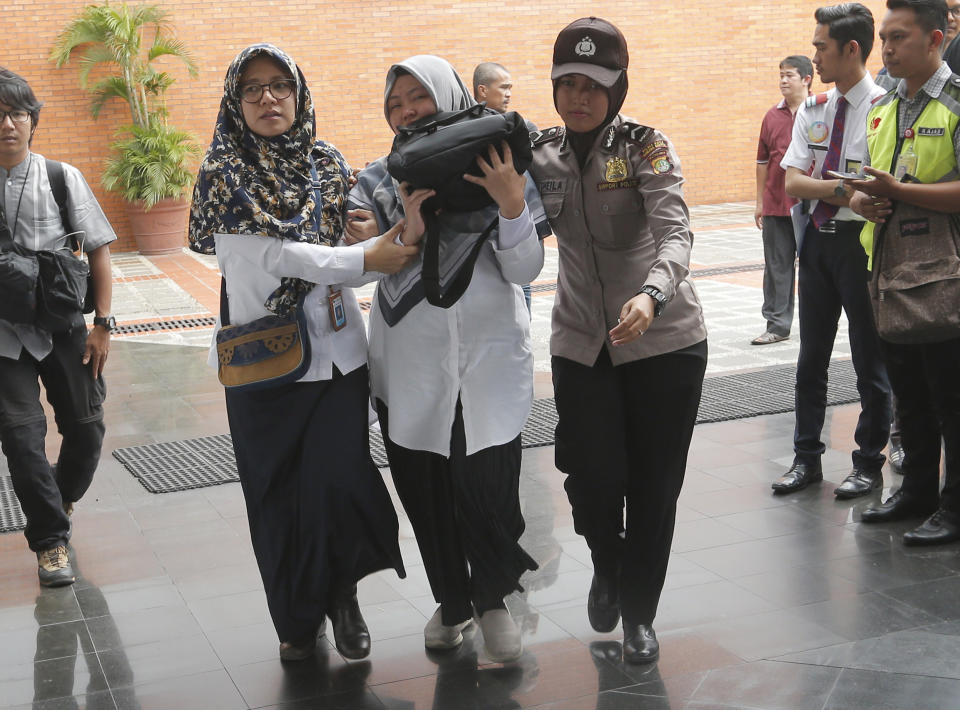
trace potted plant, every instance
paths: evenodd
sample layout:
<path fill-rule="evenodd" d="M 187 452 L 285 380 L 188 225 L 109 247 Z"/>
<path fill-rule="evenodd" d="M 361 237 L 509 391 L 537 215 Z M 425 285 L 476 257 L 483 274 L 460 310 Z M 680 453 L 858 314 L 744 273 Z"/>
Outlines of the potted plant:
<path fill-rule="evenodd" d="M 59 34 L 49 58 L 60 68 L 78 53 L 80 85 L 92 95 L 91 112 L 96 119 L 107 101 L 116 98 L 128 103 L 132 123 L 120 128 L 101 180 L 105 188 L 119 193 L 127 203 L 134 236 L 141 253 L 153 254 L 177 251 L 184 245 L 189 204 L 186 198 L 193 181 L 192 165 L 201 153 L 192 136 L 168 125 L 165 94 L 175 80 L 173 76 L 154 67 L 153 62 L 160 57 L 171 56 L 183 62 L 191 76 L 197 76 L 197 67 L 189 51 L 173 34 L 168 12 L 153 4 L 136 5 L 112 4 L 108 0 L 102 4 L 86 6 Z M 109 72 L 91 83 L 90 74 L 96 67 L 106 67 Z"/>

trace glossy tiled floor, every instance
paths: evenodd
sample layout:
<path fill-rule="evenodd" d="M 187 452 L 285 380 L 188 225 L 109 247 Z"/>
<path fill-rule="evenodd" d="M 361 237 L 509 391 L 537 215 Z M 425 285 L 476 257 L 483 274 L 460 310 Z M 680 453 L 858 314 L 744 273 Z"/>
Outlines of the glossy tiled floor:
<path fill-rule="evenodd" d="M 667 584 L 656 625 L 663 646 L 660 663 L 642 668 L 622 664 L 618 634 L 596 634 L 586 622 L 585 598 L 591 575 L 587 550 L 574 531 L 551 448 L 525 450 L 521 491 L 528 528 L 523 541 L 541 567 L 523 580 L 526 591 L 507 600 L 524 631 L 526 650 L 520 663 L 503 666 L 488 662 L 478 633 L 454 654 L 432 654 L 423 649 L 422 628 L 434 607 L 409 526 L 401 519 L 402 548 L 410 576 L 378 574 L 360 584 L 360 600 L 375 641 L 369 661 L 345 662 L 328 644 L 307 664 L 282 666 L 250 548 L 239 485 L 151 496 L 107 454 L 92 489 L 74 514 L 74 558 L 83 578 L 72 589 L 39 590 L 34 561 L 18 532 L 0 536 L 0 706 L 20 708 L 158 708 L 179 710 L 225 708 L 432 708 L 436 710 L 542 707 L 552 710 L 662 708 L 763 708 L 789 710 L 832 708 L 960 708 L 960 547 L 908 551 L 898 542 L 905 525 L 867 527 L 856 522 L 865 501 L 837 503 L 831 485 L 845 474 L 855 409 L 842 406 L 828 411 L 824 485 L 787 498 L 772 497 L 768 483 L 790 461 L 791 415 L 699 426 L 695 432 Z M 111 357 L 107 452 L 121 446 L 226 432 L 221 389 L 204 364 L 205 351 L 195 348 L 116 342 Z M 549 395 L 549 379 L 538 374 L 538 396 Z"/>
<path fill-rule="evenodd" d="M 906 550 L 898 540 L 906 525 L 860 526 L 859 511 L 874 499 L 837 503 L 831 490 L 847 471 L 856 410 L 850 406 L 827 410 L 823 485 L 786 498 L 772 497 L 768 484 L 791 462 L 792 415 L 782 415 L 700 426 L 695 429 L 665 592 L 656 624 L 663 648 L 660 663 L 646 667 L 623 666 L 618 635 L 592 632 L 584 606 L 591 575 L 588 552 L 574 531 L 551 447 L 525 450 L 521 490 L 527 529 L 523 542 L 541 567 L 522 581 L 526 591 L 507 600 L 523 628 L 526 651 L 519 663 L 503 666 L 488 662 L 478 633 L 454 654 L 432 654 L 423 650 L 422 627 L 435 608 L 408 523 L 401 514 L 401 545 L 409 577 L 380 573 L 360 583 L 360 599 L 375 642 L 368 661 L 347 663 L 327 644 L 310 663 L 282 667 L 248 538 L 242 495 L 237 484 L 164 495 L 150 495 L 108 454 L 113 448 L 226 433 L 222 390 L 204 360 L 209 330 L 115 338 L 108 369 L 107 439 L 97 479 L 74 515 L 73 557 L 82 577 L 72 589 L 39 590 L 35 562 L 20 533 L 0 534 L 0 708 L 66 709 L 231 710 L 235 708 L 475 710 L 536 707 L 554 710 L 600 710 L 692 708 L 955 710 L 960 707 L 960 544 L 937 550 Z M 130 254 L 114 257 L 115 311 L 124 323 L 215 312 L 219 280 L 214 259 L 185 254 L 149 259 Z M 747 343 L 762 330 L 759 270 L 696 279 L 710 332 L 710 374 L 795 362 L 799 338 L 757 349 Z M 698 206 L 691 211 L 696 235 L 693 269 L 762 262 L 762 249 L 749 205 Z M 533 330 L 537 397 L 551 396 L 547 350 L 551 293 L 534 294 Z M 556 251 L 549 248 L 542 281 L 556 277 Z M 843 322 L 833 356 L 849 355 Z M 899 478 L 886 472 L 886 486 L 899 486 Z M 59 443 L 50 435 L 51 456 Z"/>

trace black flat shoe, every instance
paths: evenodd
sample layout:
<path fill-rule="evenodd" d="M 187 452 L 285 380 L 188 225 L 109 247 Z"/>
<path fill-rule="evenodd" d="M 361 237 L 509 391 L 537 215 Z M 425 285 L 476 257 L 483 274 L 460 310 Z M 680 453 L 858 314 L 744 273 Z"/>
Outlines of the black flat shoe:
<path fill-rule="evenodd" d="M 868 523 L 879 522 L 888 522 L 908 519 L 912 517 L 923 518 L 929 516 L 937 510 L 937 500 L 927 501 L 907 493 L 900 489 L 892 495 L 882 504 L 865 509 L 861 515 L 861 520 Z"/>
<path fill-rule="evenodd" d="M 798 462 L 794 462 L 790 469 L 771 485 L 775 493 L 782 494 L 791 493 L 804 489 L 812 483 L 822 481 L 823 477 L 821 465 L 819 462 L 815 464 L 809 464 Z"/>
<path fill-rule="evenodd" d="M 649 663 L 657 660 L 659 656 L 659 644 L 652 625 L 640 624 L 631 624 L 624 622 L 623 658 L 625 662 L 634 664 Z"/>
<path fill-rule="evenodd" d="M 615 629 L 620 619 L 619 584 L 617 577 L 613 575 L 603 575 L 595 572 L 592 581 L 588 597 L 588 618 L 592 628 L 599 632 L 609 632 Z"/>
<path fill-rule="evenodd" d="M 869 471 L 865 469 L 854 467 L 852 471 L 834 491 L 835 495 L 838 499 L 849 499 L 867 495 L 876 489 L 882 488 L 883 482 L 882 473 L 879 471 Z"/>
<path fill-rule="evenodd" d="M 356 596 L 356 586 L 350 592 L 337 601 L 335 607 L 328 614 L 332 624 L 336 648 L 345 658 L 356 660 L 367 657 L 370 653 L 371 643 L 369 632 L 361 613 Z"/>
<path fill-rule="evenodd" d="M 960 514 L 949 512 L 939 508 L 936 512 L 915 529 L 904 534 L 903 541 L 905 545 L 914 546 L 927 546 L 948 544 L 960 540 Z"/>

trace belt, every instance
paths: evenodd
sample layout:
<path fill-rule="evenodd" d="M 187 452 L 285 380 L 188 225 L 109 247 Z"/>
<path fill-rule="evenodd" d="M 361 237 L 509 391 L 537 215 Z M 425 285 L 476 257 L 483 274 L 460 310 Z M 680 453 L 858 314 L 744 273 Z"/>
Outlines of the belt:
<path fill-rule="evenodd" d="M 818 231 L 823 234 L 830 234 L 845 233 L 853 231 L 859 232 L 862 229 L 865 222 L 858 220 L 828 220 L 819 227 Z"/>

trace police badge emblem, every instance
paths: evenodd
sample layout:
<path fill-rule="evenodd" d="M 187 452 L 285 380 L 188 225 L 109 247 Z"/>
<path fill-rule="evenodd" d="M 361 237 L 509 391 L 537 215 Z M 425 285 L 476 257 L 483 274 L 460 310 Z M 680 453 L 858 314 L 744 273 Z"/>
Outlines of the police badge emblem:
<path fill-rule="evenodd" d="M 581 40 L 575 47 L 575 53 L 579 56 L 593 56 L 596 51 L 596 46 L 593 41 L 589 36 L 584 36 Z"/>
<path fill-rule="evenodd" d="M 619 156 L 613 156 L 606 163 L 605 181 L 610 182 L 619 182 L 627 177 L 627 166 L 625 160 Z"/>

